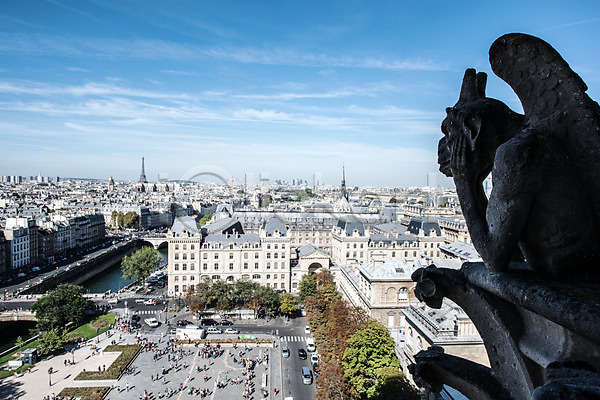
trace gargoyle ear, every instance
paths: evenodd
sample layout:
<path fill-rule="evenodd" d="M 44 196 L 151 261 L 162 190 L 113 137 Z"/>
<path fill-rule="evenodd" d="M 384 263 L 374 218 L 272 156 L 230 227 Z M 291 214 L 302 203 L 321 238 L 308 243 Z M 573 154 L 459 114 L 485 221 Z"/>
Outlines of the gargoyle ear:
<path fill-rule="evenodd" d="M 481 131 L 482 122 L 482 118 L 477 115 L 471 115 L 466 117 L 464 121 L 464 126 L 466 131 L 469 135 L 469 140 L 471 151 L 475 151 L 475 146 L 479 135 Z"/>
<path fill-rule="evenodd" d="M 474 100 L 478 98 L 477 83 L 476 70 L 469 67 L 465 72 L 463 79 L 461 90 L 459 97 L 459 103 Z"/>

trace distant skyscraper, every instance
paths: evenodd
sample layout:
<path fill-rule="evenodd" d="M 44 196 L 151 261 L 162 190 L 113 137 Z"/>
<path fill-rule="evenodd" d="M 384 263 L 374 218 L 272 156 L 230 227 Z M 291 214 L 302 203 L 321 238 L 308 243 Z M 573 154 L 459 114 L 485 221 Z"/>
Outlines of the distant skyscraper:
<path fill-rule="evenodd" d="M 434 173 L 428 173 L 427 176 L 427 186 L 431 188 L 433 188 L 437 187 L 437 174 L 433 172 Z"/>
<path fill-rule="evenodd" d="M 313 175 L 313 186 L 314 188 L 322 186 L 322 173 L 320 172 L 315 172 Z"/>
<path fill-rule="evenodd" d="M 142 157 L 142 161 L 141 174 L 139 180 L 140 183 L 147 183 L 147 179 L 145 174 L 144 161 L 144 157 Z"/>

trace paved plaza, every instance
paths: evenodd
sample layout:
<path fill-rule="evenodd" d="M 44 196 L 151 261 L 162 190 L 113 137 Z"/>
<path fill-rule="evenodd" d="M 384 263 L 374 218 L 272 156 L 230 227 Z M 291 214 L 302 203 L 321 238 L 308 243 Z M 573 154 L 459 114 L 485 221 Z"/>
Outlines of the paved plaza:
<path fill-rule="evenodd" d="M 74 351 L 39 362 L 31 372 L 1 380 L 0 399 L 41 400 L 46 396 L 57 395 L 64 387 L 98 386 L 112 386 L 107 400 L 172 399 L 189 398 L 193 397 L 211 399 L 264 399 L 261 389 L 265 384 L 268 399 L 282 399 L 281 392 L 276 395 L 273 388 L 281 389 L 281 362 L 279 351 L 274 351 L 270 346 L 252 344 L 247 348 L 239 344 L 237 348 L 221 346 L 222 354 L 215 357 L 205 358 L 207 353 L 202 345 L 181 345 L 166 347 L 174 335 L 121 333 L 111 330 Z M 131 371 L 117 380 L 74 381 L 75 377 L 83 370 L 92 371 L 107 368 L 119 355 L 115 353 L 103 353 L 102 349 L 114 342 L 120 344 L 149 343 L 154 346 L 146 346 L 131 365 Z M 250 371 L 244 369 L 243 360 L 252 360 L 254 365 Z M 251 395 L 244 397 L 244 391 L 251 389 Z M 64 364 L 74 359 L 75 363 L 71 365 Z M 49 376 L 48 371 L 51 366 L 54 372 Z M 271 340 L 272 336 L 266 335 L 262 338 Z M 254 378 L 247 380 L 249 371 Z M 97 346 L 100 351 L 96 352 L 91 348 Z M 218 334 L 210 339 L 220 338 Z"/>

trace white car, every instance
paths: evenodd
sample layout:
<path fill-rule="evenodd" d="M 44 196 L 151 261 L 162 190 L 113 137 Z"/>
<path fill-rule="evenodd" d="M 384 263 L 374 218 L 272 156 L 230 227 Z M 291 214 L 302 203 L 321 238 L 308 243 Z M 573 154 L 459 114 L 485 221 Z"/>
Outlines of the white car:
<path fill-rule="evenodd" d="M 305 334 L 311 334 L 310 328 L 309 326 L 305 326 Z"/>
<path fill-rule="evenodd" d="M 157 318 L 148 318 L 143 321 L 150 327 L 155 328 L 159 326 L 159 324 L 158 320 L 155 319 Z"/>
<path fill-rule="evenodd" d="M 311 364 L 318 364 L 319 358 L 318 359 L 318 355 L 317 353 L 313 353 L 310 358 Z"/>
<path fill-rule="evenodd" d="M 207 333 L 210 334 L 221 334 L 222 332 L 222 330 L 218 328 L 214 327 L 208 327 L 207 329 Z"/>
<path fill-rule="evenodd" d="M 238 330 L 234 328 L 227 328 L 225 331 L 226 334 L 239 334 L 239 330 Z"/>

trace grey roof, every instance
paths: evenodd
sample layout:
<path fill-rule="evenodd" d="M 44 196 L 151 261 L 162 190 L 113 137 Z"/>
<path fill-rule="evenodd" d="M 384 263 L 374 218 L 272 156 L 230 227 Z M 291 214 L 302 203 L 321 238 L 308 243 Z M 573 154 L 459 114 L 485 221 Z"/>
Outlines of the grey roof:
<path fill-rule="evenodd" d="M 302 246 L 297 249 L 297 253 L 299 257 L 303 257 L 313 253 L 317 252 L 321 253 L 326 256 L 329 256 L 327 252 L 326 252 L 322 249 L 315 246 L 311 244 L 307 244 Z"/>
<path fill-rule="evenodd" d="M 176 236 L 180 236 L 184 230 L 188 232 L 190 236 L 196 236 L 196 232 L 200 229 L 200 226 L 194 217 L 188 216 L 179 216 L 181 217 L 176 217 L 171 228 L 171 229 L 175 234 Z"/>
<path fill-rule="evenodd" d="M 412 243 L 418 240 L 416 236 L 411 234 L 401 234 L 397 236 L 391 235 L 387 235 L 379 233 L 375 233 L 370 235 L 370 242 L 379 243 L 377 242 L 390 243 L 395 242 L 399 244 L 406 242 Z"/>
<path fill-rule="evenodd" d="M 232 234 L 236 232 L 241 234 L 244 233 L 243 228 L 241 224 L 237 219 L 231 218 L 223 218 L 213 223 L 205 225 L 202 229 L 203 235 L 207 235 L 219 233 L 228 233 Z"/>
<path fill-rule="evenodd" d="M 408 227 L 408 231 L 413 234 L 418 235 L 421 229 L 425 236 L 430 236 L 432 229 L 437 236 L 441 236 L 441 230 L 437 218 L 425 217 L 413 217 L 410 221 Z"/>
<path fill-rule="evenodd" d="M 439 247 L 441 250 L 449 254 L 459 258 L 463 260 L 476 261 L 482 261 L 480 256 L 473 245 L 471 244 L 459 241 L 457 241 L 450 244 L 447 244 Z"/>
<path fill-rule="evenodd" d="M 388 223 L 379 224 L 374 226 L 374 230 L 376 231 L 380 231 L 385 233 L 400 234 L 404 234 L 407 230 L 408 229 L 404 226 L 394 222 L 386 222 Z"/>
<path fill-rule="evenodd" d="M 369 207 L 382 207 L 383 205 L 380 199 L 376 197 L 374 198 L 373 198 L 369 204 Z"/>
<path fill-rule="evenodd" d="M 274 236 L 275 231 L 279 231 L 282 237 L 287 236 L 287 229 L 284 221 L 281 217 L 274 215 L 270 215 L 263 223 L 262 228 L 266 235 L 267 236 Z"/>
<path fill-rule="evenodd" d="M 359 265 L 358 268 L 361 272 L 369 281 L 378 280 L 411 280 L 411 275 L 414 269 L 406 264 L 405 259 L 394 259 L 391 258 L 387 259 L 383 259 L 383 263 L 376 267 L 376 263 L 371 263 L 364 265 Z"/>
<path fill-rule="evenodd" d="M 435 258 L 431 259 L 415 259 L 413 262 L 415 268 L 426 268 L 431 265 L 434 265 L 439 268 L 446 268 L 450 269 L 459 270 L 462 266 L 463 260 L 452 258 Z"/>
<path fill-rule="evenodd" d="M 242 246 L 246 243 L 252 245 L 261 241 L 258 235 L 252 233 L 236 235 L 228 234 L 214 233 L 216 234 L 210 234 L 205 237 L 205 243 L 212 244 L 218 243 L 225 247 L 232 243 L 237 246 Z"/>
<path fill-rule="evenodd" d="M 232 205 L 228 204 L 218 204 L 215 213 L 228 213 L 231 217 L 233 214 L 233 209 Z"/>
<path fill-rule="evenodd" d="M 345 231 L 347 235 L 352 236 L 355 230 L 359 233 L 360 236 L 364 236 L 365 232 L 364 224 L 357 217 L 353 216 L 343 216 L 338 219 L 336 226 L 340 228 Z"/>

